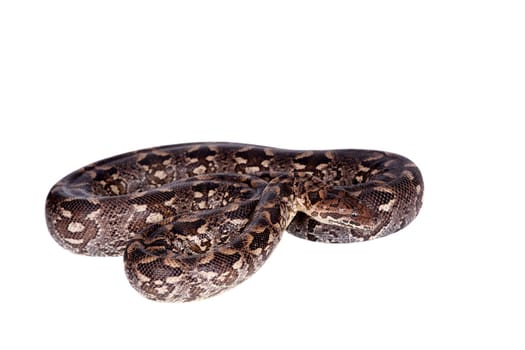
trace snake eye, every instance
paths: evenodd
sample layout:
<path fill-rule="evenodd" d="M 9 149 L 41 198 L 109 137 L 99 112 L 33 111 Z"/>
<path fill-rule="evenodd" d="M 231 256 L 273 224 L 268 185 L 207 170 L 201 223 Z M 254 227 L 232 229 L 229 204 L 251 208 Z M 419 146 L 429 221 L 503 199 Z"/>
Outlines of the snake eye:
<path fill-rule="evenodd" d="M 351 216 L 352 218 L 356 218 L 359 217 L 359 213 L 356 211 L 352 211 Z"/>

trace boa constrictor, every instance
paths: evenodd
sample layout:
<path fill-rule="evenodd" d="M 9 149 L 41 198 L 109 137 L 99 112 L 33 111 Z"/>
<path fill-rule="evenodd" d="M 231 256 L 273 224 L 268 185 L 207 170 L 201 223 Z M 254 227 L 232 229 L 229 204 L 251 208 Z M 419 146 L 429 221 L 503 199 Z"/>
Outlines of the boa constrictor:
<path fill-rule="evenodd" d="M 49 192 L 46 203 L 46 218 L 50 233 L 60 245 L 76 253 L 99 256 L 124 255 L 126 274 L 132 286 L 149 299 L 163 301 L 187 301 L 213 296 L 243 281 L 261 267 L 275 247 L 285 229 L 296 236 L 313 241 L 337 243 L 363 241 L 384 236 L 402 229 L 415 218 L 422 205 L 423 183 L 420 171 L 410 160 L 392 153 L 363 150 L 296 151 L 251 145 L 224 143 L 194 143 L 167 146 L 137 151 L 102 160 L 71 173 L 56 184 Z"/>

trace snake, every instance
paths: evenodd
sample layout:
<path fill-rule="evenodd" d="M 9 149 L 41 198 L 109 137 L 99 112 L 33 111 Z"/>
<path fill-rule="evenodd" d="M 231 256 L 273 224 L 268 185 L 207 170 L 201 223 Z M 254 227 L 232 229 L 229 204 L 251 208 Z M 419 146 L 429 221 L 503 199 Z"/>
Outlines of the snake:
<path fill-rule="evenodd" d="M 185 302 L 214 296 L 243 282 L 261 267 L 276 247 L 285 231 L 306 240 L 329 243 L 348 243 L 365 241 L 385 236 L 404 228 L 417 216 L 421 208 L 424 188 L 421 172 L 413 162 L 398 154 L 383 151 L 354 149 L 322 150 L 290 150 L 263 146 L 222 142 L 204 142 L 161 146 L 130 152 L 95 162 L 71 173 L 55 184 L 47 195 L 45 209 L 48 230 L 59 245 L 77 254 L 96 256 L 123 256 L 125 273 L 132 287 L 148 299 L 167 302 Z"/>

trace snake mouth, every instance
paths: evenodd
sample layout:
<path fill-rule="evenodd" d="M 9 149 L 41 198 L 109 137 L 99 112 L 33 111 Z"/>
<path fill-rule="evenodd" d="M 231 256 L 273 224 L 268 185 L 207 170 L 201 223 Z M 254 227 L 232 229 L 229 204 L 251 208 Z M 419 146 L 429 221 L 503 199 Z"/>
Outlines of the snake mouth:
<path fill-rule="evenodd" d="M 374 217 L 370 216 L 371 217 L 360 216 L 357 218 L 351 215 L 335 213 L 327 213 L 321 215 L 316 219 L 321 222 L 326 224 L 338 226 L 347 228 L 366 229 L 372 229 L 376 224 Z"/>
<path fill-rule="evenodd" d="M 320 201 L 314 205 L 315 210 L 311 211 L 311 215 L 318 221 L 325 224 L 349 228 L 366 229 L 374 228 L 377 224 L 377 217 L 373 210 L 345 190 L 324 194 L 324 201 Z"/>

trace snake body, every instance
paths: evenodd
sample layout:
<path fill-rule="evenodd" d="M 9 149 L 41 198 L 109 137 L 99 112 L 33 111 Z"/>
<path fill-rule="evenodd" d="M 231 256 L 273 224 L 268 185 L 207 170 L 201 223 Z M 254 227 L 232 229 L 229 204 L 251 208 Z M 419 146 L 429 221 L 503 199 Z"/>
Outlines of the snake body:
<path fill-rule="evenodd" d="M 213 296 L 240 283 L 260 268 L 274 249 L 285 229 L 296 236 L 313 241 L 340 243 L 363 241 L 384 236 L 402 229 L 415 218 L 422 206 L 423 182 L 419 169 L 409 159 L 387 152 L 364 150 L 296 151 L 259 146 L 228 143 L 192 143 L 146 149 L 124 154 L 96 162 L 70 174 L 53 186 L 46 199 L 46 220 L 51 235 L 62 246 L 78 254 L 101 256 L 124 255 L 125 271 L 132 286 L 149 299 L 161 301 L 188 301 Z"/>

